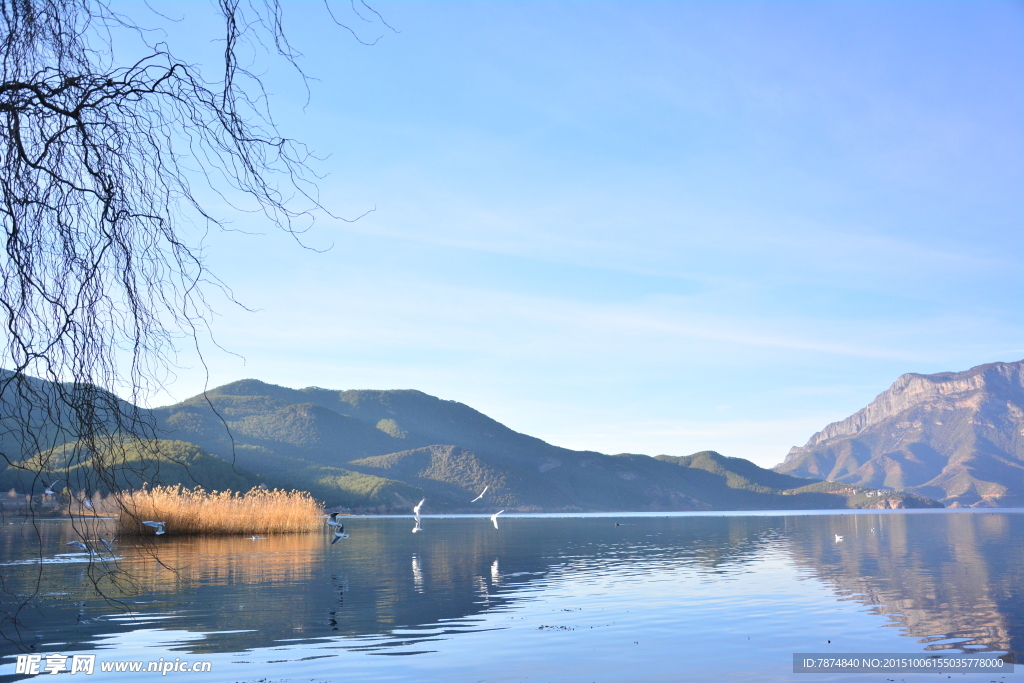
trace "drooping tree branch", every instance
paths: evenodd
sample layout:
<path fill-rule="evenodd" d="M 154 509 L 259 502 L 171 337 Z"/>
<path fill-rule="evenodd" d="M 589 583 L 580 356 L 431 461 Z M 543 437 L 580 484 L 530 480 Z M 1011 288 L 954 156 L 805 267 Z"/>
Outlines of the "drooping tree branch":
<path fill-rule="evenodd" d="M 305 79 L 285 32 L 279 0 L 218 0 L 215 11 L 223 24 L 223 62 L 211 72 L 178 57 L 166 43 L 151 39 L 159 33 L 117 12 L 103 0 L 0 0 L 0 279 L 0 330 L 0 465 L 24 473 L 31 512 L 33 495 L 75 469 L 75 485 L 86 497 L 99 490 L 116 494 L 123 481 L 118 472 L 150 466 L 138 441 L 156 438 L 156 425 L 139 405 L 165 382 L 181 340 L 194 340 L 207 326 L 209 289 L 229 290 L 205 268 L 198 235 L 231 219 L 210 209 L 204 197 L 213 196 L 296 236 L 305 231 L 316 213 L 331 214 L 320 204 L 308 149 L 278 133 L 251 54 L 284 60 Z M 138 54 L 130 63 L 118 63 L 114 54 Z M 173 21 L 154 11 L 153 21 Z"/>

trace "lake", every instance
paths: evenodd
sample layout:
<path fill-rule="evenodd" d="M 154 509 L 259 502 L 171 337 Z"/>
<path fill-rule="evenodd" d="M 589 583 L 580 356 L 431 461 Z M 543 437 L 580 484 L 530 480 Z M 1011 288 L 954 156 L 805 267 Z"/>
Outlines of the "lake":
<path fill-rule="evenodd" d="M 253 539 L 163 536 L 140 548 L 123 542 L 93 558 L 63 544 L 77 538 L 69 521 L 5 522 L 0 531 L 0 569 L 4 613 L 9 616 L 26 595 L 36 595 L 33 605 L 20 611 L 18 629 L 5 619 L 2 634 L 40 654 L 94 654 L 98 661 L 207 661 L 210 672 L 169 672 L 166 677 L 200 681 L 306 681 L 549 682 L 811 681 L 947 680 L 946 674 L 793 673 L 793 653 L 1017 653 L 1024 650 L 1024 510 L 767 512 L 501 516 L 497 530 L 486 517 L 423 517 L 423 533 L 413 534 L 411 518 L 354 517 L 344 520 L 350 537 L 331 546 L 329 533 Z M 16 643 L 0 643 L 0 680 L 33 678 L 15 673 Z M 86 680 L 154 679 L 158 674 L 103 673 L 99 666 Z M 961 680 L 1012 681 L 1016 672 L 956 674 Z M 107 522 L 94 521 L 88 536 L 110 538 Z"/>

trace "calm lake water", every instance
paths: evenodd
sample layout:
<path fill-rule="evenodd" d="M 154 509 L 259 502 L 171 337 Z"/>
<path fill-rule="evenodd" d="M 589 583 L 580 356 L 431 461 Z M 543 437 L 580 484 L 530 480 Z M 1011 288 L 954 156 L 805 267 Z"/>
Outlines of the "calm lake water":
<path fill-rule="evenodd" d="M 0 532 L 0 572 L 4 611 L 10 612 L 26 594 L 37 593 L 35 605 L 20 612 L 21 632 L 4 623 L 3 634 L 33 646 L 36 653 L 95 653 L 99 660 L 212 661 L 211 673 L 169 673 L 166 678 L 199 681 L 301 681 L 588 682 L 948 680 L 945 674 L 794 674 L 793 652 L 862 652 L 924 653 L 943 650 L 1024 654 L 1024 510 L 836 513 L 676 513 L 661 515 L 501 516 L 497 531 L 485 517 L 423 518 L 423 533 L 411 534 L 411 518 L 348 518 L 349 538 L 331 546 L 329 535 L 278 536 L 263 540 L 161 537 L 150 550 L 123 543 L 94 559 L 63 544 L 76 538 L 69 522 L 5 523 Z M 0 643 L 0 679 L 15 680 L 15 644 Z M 97 671 L 83 680 L 155 680 L 160 674 L 104 673 Z M 958 679 L 1011 681 L 1024 670 L 1014 674 L 955 674 Z M 95 594 L 93 580 L 122 605 L 108 603 Z M 43 541 L 43 565 L 38 562 L 37 530 Z M 90 535 L 104 535 L 103 522 Z"/>

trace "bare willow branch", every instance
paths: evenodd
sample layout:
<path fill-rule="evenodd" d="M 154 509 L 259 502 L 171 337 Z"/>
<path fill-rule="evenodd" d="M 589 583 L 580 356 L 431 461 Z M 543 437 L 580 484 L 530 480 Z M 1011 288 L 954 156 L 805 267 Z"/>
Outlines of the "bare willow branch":
<path fill-rule="evenodd" d="M 0 316 L 3 333 L 0 369 L 0 468 L 17 473 L 32 517 L 43 502 L 61 500 L 74 520 L 94 494 L 109 495 L 114 502 L 141 475 L 155 483 L 168 456 L 151 446 L 159 435 L 148 413 L 138 407 L 171 376 L 179 343 L 194 342 L 208 326 L 210 288 L 231 293 L 204 265 L 200 241 L 207 230 L 224 227 L 229 218 L 212 211 L 203 197 L 214 196 L 297 237 L 310 227 L 315 213 L 329 214 L 318 199 L 309 150 L 277 132 L 252 54 L 285 60 L 306 82 L 284 28 L 282 7 L 277 0 L 217 0 L 216 11 L 223 27 L 223 60 L 213 76 L 171 52 L 160 26 L 177 21 L 151 9 L 152 25 L 142 26 L 101 0 L 0 0 L 0 222 L 4 240 L 0 258 Z M 0 614 L 0 636 L 17 633 L 18 609 Z M 130 63 L 117 63 L 115 54 L 138 54 Z M 116 51 L 127 40 L 132 49 Z"/>

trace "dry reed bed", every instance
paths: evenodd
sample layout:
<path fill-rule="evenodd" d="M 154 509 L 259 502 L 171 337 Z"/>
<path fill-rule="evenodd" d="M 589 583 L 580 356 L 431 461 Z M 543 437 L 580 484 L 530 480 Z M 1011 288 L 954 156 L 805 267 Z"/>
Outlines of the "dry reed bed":
<path fill-rule="evenodd" d="M 142 525 L 143 521 L 165 522 L 166 533 L 176 535 L 219 534 L 223 535 L 238 534 L 254 535 L 310 532 L 322 528 L 323 509 L 308 492 L 258 489 L 254 489 L 242 494 L 230 491 L 208 492 L 200 488 L 190 489 L 175 486 L 136 491 L 123 495 L 123 508 L 119 518 L 119 535 L 153 535 L 154 529 Z"/>

